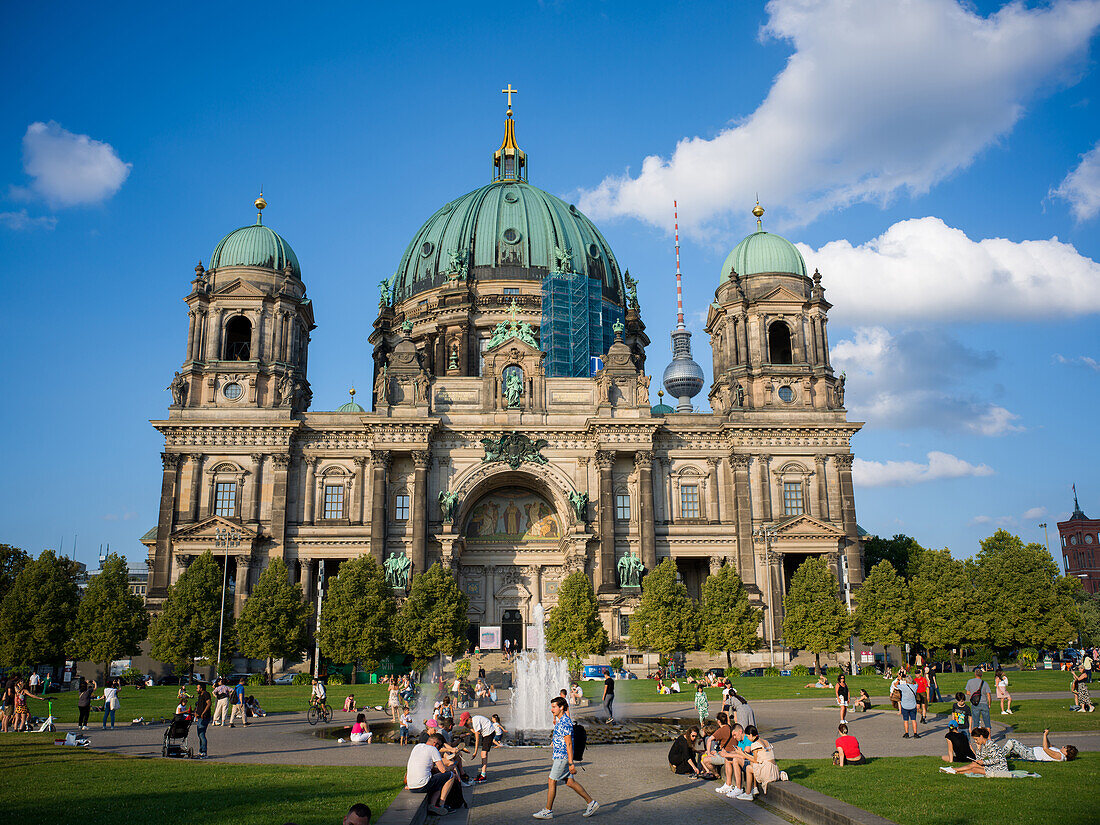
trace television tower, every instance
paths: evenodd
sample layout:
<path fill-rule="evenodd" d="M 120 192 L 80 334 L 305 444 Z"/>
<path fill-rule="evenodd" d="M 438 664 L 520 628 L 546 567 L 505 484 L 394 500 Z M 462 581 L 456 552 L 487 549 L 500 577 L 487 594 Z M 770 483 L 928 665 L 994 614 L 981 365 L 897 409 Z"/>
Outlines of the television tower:
<path fill-rule="evenodd" d="M 678 205 L 674 199 L 674 216 L 676 263 L 677 325 L 671 334 L 673 359 L 663 373 L 663 383 L 669 394 L 678 399 L 676 411 L 681 413 L 693 411 L 691 399 L 701 391 L 704 383 L 704 376 L 701 367 L 692 359 L 690 338 L 692 334 L 687 329 L 684 322 L 682 294 L 682 280 L 678 231 Z"/>

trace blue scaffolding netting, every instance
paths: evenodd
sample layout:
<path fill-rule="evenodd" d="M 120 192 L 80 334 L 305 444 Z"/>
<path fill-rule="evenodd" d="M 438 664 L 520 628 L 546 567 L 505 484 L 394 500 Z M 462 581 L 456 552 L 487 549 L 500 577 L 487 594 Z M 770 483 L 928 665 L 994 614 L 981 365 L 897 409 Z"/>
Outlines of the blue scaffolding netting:
<path fill-rule="evenodd" d="M 607 352 L 614 339 L 612 324 L 625 318 L 623 310 L 602 300 L 601 282 L 582 273 L 551 272 L 543 279 L 540 343 L 547 357 L 545 363 L 546 375 L 554 377 L 587 377 L 590 373 L 590 358 Z"/>

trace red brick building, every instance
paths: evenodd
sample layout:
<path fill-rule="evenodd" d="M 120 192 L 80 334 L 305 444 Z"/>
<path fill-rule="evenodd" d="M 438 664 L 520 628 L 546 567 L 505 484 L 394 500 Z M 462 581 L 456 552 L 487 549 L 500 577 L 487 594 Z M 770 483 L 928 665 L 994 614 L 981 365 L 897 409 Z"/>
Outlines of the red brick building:
<path fill-rule="evenodd" d="M 1074 488 L 1074 510 L 1068 520 L 1057 524 L 1060 536 L 1065 570 L 1069 576 L 1079 576 L 1086 592 L 1093 594 L 1100 592 L 1100 519 L 1090 519 L 1081 511 Z"/>

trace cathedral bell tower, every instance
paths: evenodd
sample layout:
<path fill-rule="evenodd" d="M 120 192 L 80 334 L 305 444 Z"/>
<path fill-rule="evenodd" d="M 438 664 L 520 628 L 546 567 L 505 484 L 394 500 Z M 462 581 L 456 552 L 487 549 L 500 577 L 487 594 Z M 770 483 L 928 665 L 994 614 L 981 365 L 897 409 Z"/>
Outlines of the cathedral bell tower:
<path fill-rule="evenodd" d="M 312 394 L 307 378 L 308 333 L 315 328 L 312 306 L 302 280 L 298 260 L 286 240 L 262 223 L 262 210 L 268 205 L 262 195 L 255 201 L 256 223 L 230 232 L 214 247 L 209 268 L 197 264 L 191 292 L 187 296 L 189 323 L 184 363 L 171 381 L 172 409 L 228 409 L 285 408 L 296 413 L 308 409 Z"/>
<path fill-rule="evenodd" d="M 808 276 L 805 263 L 797 248 L 783 237 L 762 230 L 763 209 L 758 202 L 752 211 L 757 220 L 757 231 L 744 238 L 726 258 L 714 301 L 709 310 L 706 331 L 710 334 L 713 357 L 713 382 L 709 395 L 713 411 L 724 416 L 739 410 L 844 410 L 844 376 L 836 377 L 828 359 L 827 313 L 831 306 L 825 299 L 819 271 Z"/>

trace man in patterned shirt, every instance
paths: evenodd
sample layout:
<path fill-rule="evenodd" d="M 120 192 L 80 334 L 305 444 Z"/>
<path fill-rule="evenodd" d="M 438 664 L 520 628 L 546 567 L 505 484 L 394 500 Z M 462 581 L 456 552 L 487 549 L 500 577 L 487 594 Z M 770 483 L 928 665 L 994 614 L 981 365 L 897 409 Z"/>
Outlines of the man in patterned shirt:
<path fill-rule="evenodd" d="M 953 769 L 953 773 L 974 773 L 990 777 L 1005 777 L 1010 776 L 1005 751 L 990 740 L 990 731 L 982 726 L 972 730 L 972 737 L 977 760 L 969 765 Z M 950 771 L 950 768 L 940 770 Z"/>
<path fill-rule="evenodd" d="M 581 816 L 590 817 L 595 813 L 599 805 L 574 778 L 576 771 L 573 755 L 573 722 L 568 713 L 568 702 L 560 697 L 554 697 L 551 701 L 551 710 L 554 720 L 552 739 L 552 765 L 549 777 L 547 801 L 546 807 L 532 815 L 535 819 L 548 820 L 553 818 L 552 808 L 554 803 L 558 781 L 563 781 L 587 802 L 587 807 Z"/>

